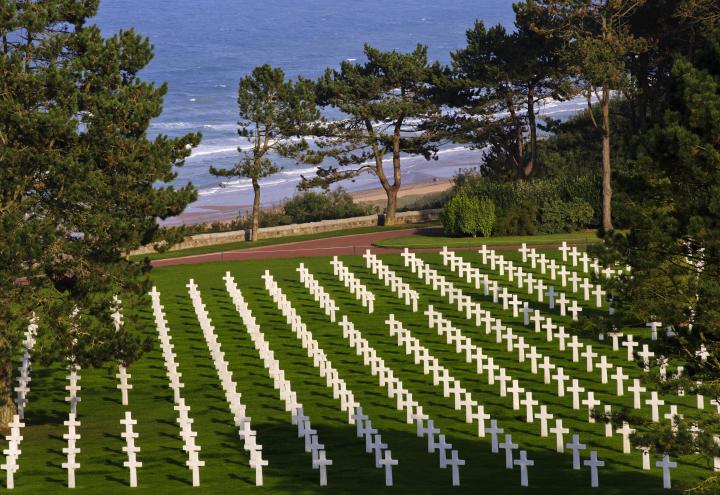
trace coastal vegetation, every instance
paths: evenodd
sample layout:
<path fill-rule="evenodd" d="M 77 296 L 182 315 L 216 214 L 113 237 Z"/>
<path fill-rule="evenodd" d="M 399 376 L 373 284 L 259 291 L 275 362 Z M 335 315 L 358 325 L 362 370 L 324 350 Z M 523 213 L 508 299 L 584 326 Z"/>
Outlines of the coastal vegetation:
<path fill-rule="evenodd" d="M 316 80 L 287 81 L 282 69 L 261 65 L 238 83 L 240 160 L 233 168 L 211 170 L 216 176 L 250 178 L 255 196 L 248 224 L 255 240 L 264 217 L 260 207 L 260 180 L 279 170 L 276 156 L 318 166 L 316 176 L 302 178 L 301 189 L 321 188 L 368 173 L 375 175 L 386 194 L 385 221 L 394 229 L 405 156 L 414 155 L 433 161 L 443 143 L 454 142 L 486 150 L 483 164 L 458 174 L 443 213 L 448 235 L 514 236 L 542 234 L 537 241 L 588 228 L 599 229 L 590 251 L 604 265 L 631 269 L 607 282 L 613 312 L 588 311 L 567 329 L 595 336 L 661 321 L 666 335 L 652 344 L 658 363 L 637 363 L 648 371 L 644 380 L 659 388 L 720 399 L 720 7 L 716 0 L 528 0 L 515 4 L 515 30 L 477 23 L 467 31 L 467 46 L 452 54 L 448 67 L 429 60 L 427 46 L 405 53 L 364 46 L 364 62 L 345 61 Z M 130 258 L 126 254 L 142 246 L 171 247 L 186 231 L 159 227 L 157 220 L 179 215 L 198 196 L 194 186 L 172 187 L 177 171 L 201 140 L 200 134 L 148 137 L 149 123 L 161 113 L 167 87 L 144 81 L 140 75 L 154 55 L 150 42 L 130 29 L 105 38 L 88 20 L 97 12 L 98 1 L 27 0 L 0 4 L 0 396 L 0 428 L 6 427 L 15 413 L 13 370 L 29 321 L 42 321 L 33 358 L 46 366 L 129 366 L 151 348 L 147 312 L 128 310 L 121 333 L 107 323 L 119 297 L 125 307 L 142 308 L 151 283 L 149 258 Z M 698 453 L 706 459 L 720 456 L 718 417 L 651 425 L 624 409 L 604 419 L 615 423 L 625 421 L 644 432 L 633 443 L 677 456 Z M 311 221 L 366 212 L 342 191 L 302 194 L 286 203 L 271 222 Z M 587 99 L 586 111 L 562 123 L 540 115 L 544 104 L 579 96 Z M 262 267 L 239 265 L 256 278 L 242 284 L 267 308 L 271 303 L 258 285 Z M 184 289 L 168 270 L 159 274 L 165 290 L 177 297 Z M 276 262 L 283 284 L 296 275 L 295 266 Z M 712 477 L 696 489 L 717 494 L 720 478 Z M 203 268 L 182 272 L 212 286 Z M 678 373 L 661 373 L 664 359 L 672 359 Z M 213 312 L 231 312 L 226 301 L 214 304 Z M 443 245 L 467 243 L 466 237 L 450 237 Z M 381 329 L 384 316 L 365 319 Z M 324 340 L 337 346 L 337 336 L 325 333 Z M 263 325 L 279 317 L 262 313 Z M 420 326 L 422 317 L 402 308 Z M 353 269 L 368 271 L 356 257 Z M 358 305 L 346 293 L 342 304 Z M 388 177 L 383 164 L 390 160 L 392 173 Z M 297 288 L 294 298 L 308 302 Z M 422 297 L 437 297 L 424 287 Z M 326 119 L 330 110 L 341 117 Z M 414 273 L 400 269 L 409 280 Z"/>

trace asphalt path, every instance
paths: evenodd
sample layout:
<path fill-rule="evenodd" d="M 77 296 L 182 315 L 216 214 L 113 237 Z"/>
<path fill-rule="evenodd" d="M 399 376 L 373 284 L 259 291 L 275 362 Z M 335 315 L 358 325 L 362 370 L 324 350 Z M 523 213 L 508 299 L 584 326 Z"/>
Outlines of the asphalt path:
<path fill-rule="evenodd" d="M 152 261 L 154 267 L 198 264 L 216 262 L 248 260 L 289 259 L 306 257 L 360 255 L 369 249 L 372 253 L 379 254 L 401 253 L 404 248 L 385 248 L 374 246 L 373 243 L 382 240 L 419 234 L 441 234 L 441 228 L 412 228 L 400 230 L 392 230 L 361 234 L 357 234 L 319 239 L 287 243 L 261 247 L 186 256 Z M 478 246 L 454 247 L 453 251 L 467 251 L 479 249 L 483 241 L 478 240 Z M 438 253 L 441 248 L 421 248 L 410 250 L 417 253 Z M 491 246 L 496 250 L 512 250 L 517 249 L 517 245 Z M 557 248 L 560 244 L 550 244 L 546 245 L 533 245 L 534 248 L 540 249 Z"/>

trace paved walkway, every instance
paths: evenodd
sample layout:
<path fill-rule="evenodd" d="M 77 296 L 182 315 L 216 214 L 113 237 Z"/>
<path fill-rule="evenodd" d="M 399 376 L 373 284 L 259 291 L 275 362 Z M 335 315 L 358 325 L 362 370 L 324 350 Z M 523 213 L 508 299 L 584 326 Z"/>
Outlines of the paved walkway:
<path fill-rule="evenodd" d="M 273 245 L 269 246 L 180 257 L 151 261 L 154 267 L 195 264 L 224 261 L 275 259 L 290 259 L 300 257 L 358 255 L 363 254 L 367 249 L 376 254 L 402 253 L 403 248 L 383 248 L 374 246 L 373 243 L 385 239 L 403 237 L 418 234 L 439 234 L 443 231 L 439 228 L 410 228 L 412 229 L 393 230 L 343 236 Z M 477 246 L 453 247 L 453 251 L 466 251 L 478 249 L 483 243 L 479 240 Z M 424 248 L 420 249 L 411 249 L 411 251 L 421 253 L 439 252 L 441 248 Z M 507 246 L 492 246 L 496 250 L 515 250 L 517 246 L 509 245 Z M 555 248 L 558 244 L 532 246 L 538 249 Z"/>

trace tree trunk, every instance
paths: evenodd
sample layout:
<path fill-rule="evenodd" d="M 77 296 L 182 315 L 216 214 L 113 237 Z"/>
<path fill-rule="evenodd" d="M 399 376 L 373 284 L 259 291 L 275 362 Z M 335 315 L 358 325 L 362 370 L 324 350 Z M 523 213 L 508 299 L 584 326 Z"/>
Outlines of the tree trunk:
<path fill-rule="evenodd" d="M 252 215 L 251 240 L 253 242 L 258 240 L 259 221 L 260 211 L 260 187 L 259 183 L 257 179 L 252 179 L 252 183 L 254 192 Z"/>
<path fill-rule="evenodd" d="M 529 178 L 534 174 L 537 157 L 537 125 L 535 111 L 534 88 L 530 87 L 528 91 L 527 114 L 530 133 L 530 156 L 529 160 L 525 165 L 523 172 L 524 178 Z"/>
<path fill-rule="evenodd" d="M 602 208 L 602 227 L 604 232 L 609 232 L 613 230 L 612 219 L 612 195 L 611 172 L 610 133 L 610 117 L 609 113 L 610 95 L 610 90 L 606 85 L 602 91 L 602 103 L 601 101 L 603 123 L 602 128 Z"/>
<path fill-rule="evenodd" d="M 511 97 L 507 97 L 506 100 L 506 104 L 510 115 L 514 125 L 516 144 L 515 159 L 515 163 L 517 170 L 517 179 L 521 181 L 524 177 L 524 168 L 523 164 L 525 152 L 524 147 L 524 140 L 523 136 L 522 125 L 518 118 L 514 103 Z"/>
<path fill-rule="evenodd" d="M 393 225 L 396 223 L 397 201 L 398 192 L 401 186 L 401 162 L 400 155 L 401 133 L 401 129 L 403 118 L 399 118 L 395 125 L 393 140 L 393 185 L 383 184 L 385 190 L 387 195 L 387 202 L 385 220 L 385 225 Z M 382 162 L 380 166 L 382 169 Z"/>
<path fill-rule="evenodd" d="M 0 364 L 0 431 L 4 432 L 7 430 L 7 426 L 12 420 L 13 416 L 17 413 L 15 404 L 13 398 L 13 369 L 11 360 L 7 360 L 7 362 Z"/>
<path fill-rule="evenodd" d="M 396 223 L 397 203 L 397 199 L 399 188 L 392 186 L 386 190 L 387 197 L 387 201 L 385 219 L 384 225 L 393 225 Z"/>

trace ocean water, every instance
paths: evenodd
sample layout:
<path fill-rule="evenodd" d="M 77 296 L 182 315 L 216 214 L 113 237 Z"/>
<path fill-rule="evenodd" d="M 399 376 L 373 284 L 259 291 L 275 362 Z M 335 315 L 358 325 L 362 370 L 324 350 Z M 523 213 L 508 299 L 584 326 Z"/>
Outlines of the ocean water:
<path fill-rule="evenodd" d="M 288 77 L 318 77 L 328 67 L 336 67 L 345 59 L 362 59 L 362 47 L 365 42 L 382 49 L 412 50 L 417 43 L 428 44 L 430 60 L 450 61 L 449 53 L 464 46 L 466 30 L 472 26 L 475 19 L 483 19 L 486 24 L 501 23 L 512 29 L 513 17 L 511 0 L 289 0 L 266 0 L 262 2 L 238 0 L 102 0 L 99 12 L 93 22 L 100 26 L 106 36 L 131 26 L 155 45 L 155 58 L 141 74 L 144 79 L 169 85 L 162 115 L 152 123 L 150 132 L 174 136 L 193 131 L 203 132 L 203 141 L 179 172 L 177 184 L 193 183 L 199 190 L 199 199 L 187 211 L 203 221 L 217 219 L 252 203 L 252 191 L 248 179 L 231 180 L 221 186 L 218 179 L 208 173 L 209 166 L 228 167 L 238 160 L 237 146 L 244 144 L 236 134 L 237 111 L 236 94 L 238 81 L 255 67 L 266 63 L 283 68 Z M 452 177 L 459 169 L 480 165 L 481 151 L 450 145 L 441 150 L 440 158 L 436 163 L 410 157 L 404 159 L 402 180 L 405 184 Z M 283 171 L 262 181 L 263 204 L 273 204 L 293 195 L 302 175 L 312 175 L 314 168 L 287 163 Z M 340 185 L 349 190 L 373 189 L 379 185 L 375 176 L 366 175 Z M 545 113 L 560 116 L 583 106 L 581 101 L 547 104 Z"/>

